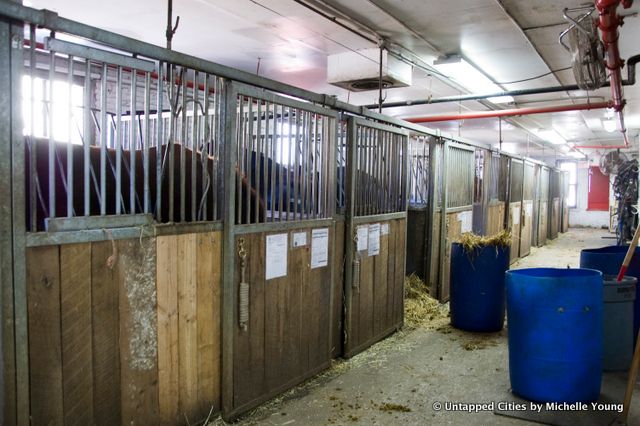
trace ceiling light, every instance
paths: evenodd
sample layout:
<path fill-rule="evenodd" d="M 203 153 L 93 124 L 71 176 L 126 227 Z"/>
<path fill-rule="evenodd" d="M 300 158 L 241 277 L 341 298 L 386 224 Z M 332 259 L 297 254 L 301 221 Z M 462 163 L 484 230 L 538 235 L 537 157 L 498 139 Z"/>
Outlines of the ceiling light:
<path fill-rule="evenodd" d="M 559 148 L 560 151 L 564 153 L 568 153 L 570 151 L 570 147 L 567 145 L 561 145 Z"/>
<path fill-rule="evenodd" d="M 617 127 L 615 120 L 614 120 L 610 118 L 602 121 L 602 125 L 605 131 L 611 133 L 616 131 Z"/>
<path fill-rule="evenodd" d="M 496 84 L 482 72 L 477 68 L 469 63 L 461 56 L 455 55 L 438 59 L 434 62 L 434 66 L 437 70 L 458 83 L 462 86 L 470 90 L 473 94 L 478 95 L 495 93 L 505 91 Z M 488 101 L 495 103 L 509 103 L 514 102 L 513 96 L 488 97 Z"/>
<path fill-rule="evenodd" d="M 566 144 L 566 140 L 557 132 L 554 130 L 539 130 L 536 134 L 542 139 L 552 144 L 557 145 Z"/>

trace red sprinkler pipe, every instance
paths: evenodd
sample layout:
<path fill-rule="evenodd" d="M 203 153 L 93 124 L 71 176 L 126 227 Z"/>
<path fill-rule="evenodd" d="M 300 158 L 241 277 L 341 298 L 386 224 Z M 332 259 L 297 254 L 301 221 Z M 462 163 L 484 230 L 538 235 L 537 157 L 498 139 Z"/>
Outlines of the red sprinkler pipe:
<path fill-rule="evenodd" d="M 531 107 L 511 109 L 483 111 L 462 114 L 446 115 L 435 115 L 431 116 L 407 118 L 406 121 L 414 123 L 423 123 L 472 119 L 490 118 L 527 115 L 558 112 L 586 110 L 609 108 L 613 107 L 613 101 L 578 104 L 572 104 L 556 106 L 542 107 Z"/>

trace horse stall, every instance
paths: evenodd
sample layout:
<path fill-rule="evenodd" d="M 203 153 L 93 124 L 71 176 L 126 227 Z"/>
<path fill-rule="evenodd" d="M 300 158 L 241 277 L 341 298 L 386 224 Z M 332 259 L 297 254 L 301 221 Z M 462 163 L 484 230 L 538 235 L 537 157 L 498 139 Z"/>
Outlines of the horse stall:
<path fill-rule="evenodd" d="M 489 174 L 487 189 L 487 206 L 485 235 L 493 235 L 505 229 L 506 202 L 507 196 L 508 174 L 508 165 L 509 167 L 508 157 L 501 155 L 496 152 L 491 152 L 490 156 L 486 157 L 488 161 L 486 166 Z"/>
<path fill-rule="evenodd" d="M 432 220 L 430 180 L 430 145 L 436 138 L 411 132 L 409 142 L 409 170 L 407 226 L 407 234 L 414 237 L 407 239 L 407 250 L 406 271 L 407 275 L 415 274 L 427 283 L 430 251 L 429 246 L 429 241 L 431 237 L 430 226 Z"/>
<path fill-rule="evenodd" d="M 520 238 L 519 257 L 524 257 L 530 254 L 532 242 L 534 226 L 534 204 L 536 179 L 535 170 L 535 165 L 528 161 L 524 161 L 524 174 L 522 196 L 522 210 L 520 232 Z"/>
<path fill-rule="evenodd" d="M 490 168 L 485 166 L 490 165 L 490 159 L 491 151 L 481 148 L 475 148 L 475 167 L 473 193 L 473 216 L 472 231 L 476 234 L 481 235 L 485 235 L 487 219 L 488 203 L 488 190 L 490 174 Z"/>
<path fill-rule="evenodd" d="M 539 171 L 538 188 L 538 201 L 537 205 L 538 215 L 537 240 L 537 246 L 540 247 L 546 245 L 549 229 L 549 197 L 550 169 L 545 166 L 541 166 Z"/>
<path fill-rule="evenodd" d="M 522 159 L 512 158 L 510 160 L 509 187 L 509 199 L 508 228 L 511 233 L 510 264 L 514 262 L 519 258 L 521 242 L 521 232 L 524 213 L 522 212 L 523 200 L 524 163 Z"/>
<path fill-rule="evenodd" d="M 5 337 L 15 340 L 15 371 L 4 371 L 19 378 L 9 381 L 5 401 L 7 423 L 22 423 L 27 415 L 32 424 L 136 424 L 140 419 L 157 424 L 200 421 L 221 408 L 221 367 L 222 217 L 221 199 L 224 185 L 218 174 L 222 140 L 220 122 L 222 82 L 216 75 L 177 63 L 112 53 L 48 37 L 43 46 L 35 42 L 36 25 L 30 25 L 25 48 L 14 63 L 13 78 L 22 79 L 23 99 L 29 99 L 22 116 L 27 136 L 13 146 L 22 151 L 23 162 L 14 162 L 24 180 L 25 274 L 24 300 L 16 300 L 12 309 L 23 317 Z M 239 190 L 249 193 L 246 183 Z"/>
<path fill-rule="evenodd" d="M 569 208 L 568 204 L 569 184 L 569 172 L 563 171 L 561 174 L 561 200 L 562 212 L 561 219 L 560 232 L 563 233 L 567 232 L 569 227 Z"/>
<path fill-rule="evenodd" d="M 408 175 L 408 132 L 399 128 L 351 116 L 348 122 L 347 144 L 346 251 L 344 355 L 350 358 L 401 327 L 404 316 L 404 289 L 406 244 Z"/>
<path fill-rule="evenodd" d="M 549 217 L 550 224 L 549 225 L 549 233 L 548 238 L 553 240 L 553 239 L 557 238 L 560 227 L 561 215 L 561 178 L 560 180 L 561 172 L 557 169 L 551 169 L 550 174 L 550 194 Z"/>
<path fill-rule="evenodd" d="M 473 221 L 473 192 L 475 169 L 475 148 L 467 145 L 446 141 L 444 148 L 445 180 L 443 186 L 443 200 L 442 205 L 446 207 L 446 214 L 441 217 L 440 228 L 440 275 L 438 297 L 442 302 L 449 299 L 450 288 L 449 284 L 450 272 L 451 244 L 457 240 L 463 233 L 472 231 Z"/>

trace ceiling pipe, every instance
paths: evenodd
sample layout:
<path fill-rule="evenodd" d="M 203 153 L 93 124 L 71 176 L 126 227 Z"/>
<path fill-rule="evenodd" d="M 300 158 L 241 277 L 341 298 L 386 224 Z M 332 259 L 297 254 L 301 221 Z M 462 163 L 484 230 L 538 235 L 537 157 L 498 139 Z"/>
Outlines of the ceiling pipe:
<path fill-rule="evenodd" d="M 613 108 L 613 101 L 606 102 L 561 105 L 557 106 L 535 107 L 509 109 L 501 110 L 481 111 L 461 114 L 445 115 L 436 115 L 421 117 L 405 118 L 404 120 L 414 123 L 424 123 L 473 119 L 504 117 L 518 116 L 558 112 L 586 110 Z"/>
<path fill-rule="evenodd" d="M 454 102 L 469 101 L 506 96 L 521 96 L 560 92 L 583 90 L 577 85 L 563 85 L 543 88 L 512 90 L 487 94 L 481 94 L 459 95 L 425 99 L 394 102 L 383 104 L 382 108 L 391 108 Z M 627 80 L 622 80 L 622 86 L 632 86 L 636 83 L 635 68 L 636 64 L 640 61 L 640 55 L 634 55 L 627 60 Z M 378 108 L 378 104 L 371 104 L 364 106 L 369 109 L 374 109 Z M 611 83 L 607 82 L 602 87 L 609 87 Z"/>
<path fill-rule="evenodd" d="M 625 148 L 629 145 L 622 111 L 626 102 L 623 95 L 621 72 L 624 62 L 620 56 L 618 44 L 619 34 L 618 27 L 623 25 L 623 17 L 617 14 L 617 7 L 621 4 L 626 9 L 630 8 L 634 0 L 596 0 L 595 5 L 599 13 L 598 26 L 601 32 L 601 37 L 605 50 L 605 63 L 610 72 L 610 83 L 613 107 L 617 113 L 619 130 L 623 135 L 625 143 Z"/>

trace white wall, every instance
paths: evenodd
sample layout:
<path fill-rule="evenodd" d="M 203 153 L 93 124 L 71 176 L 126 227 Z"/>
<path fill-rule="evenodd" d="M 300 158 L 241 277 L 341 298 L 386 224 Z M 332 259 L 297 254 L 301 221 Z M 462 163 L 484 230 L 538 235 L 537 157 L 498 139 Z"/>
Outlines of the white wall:
<path fill-rule="evenodd" d="M 577 199 L 577 208 L 571 208 L 569 212 L 569 227 L 591 227 L 600 228 L 609 226 L 609 211 L 587 211 L 588 189 L 588 173 L 589 171 L 587 163 L 579 163 L 578 168 Z"/>

